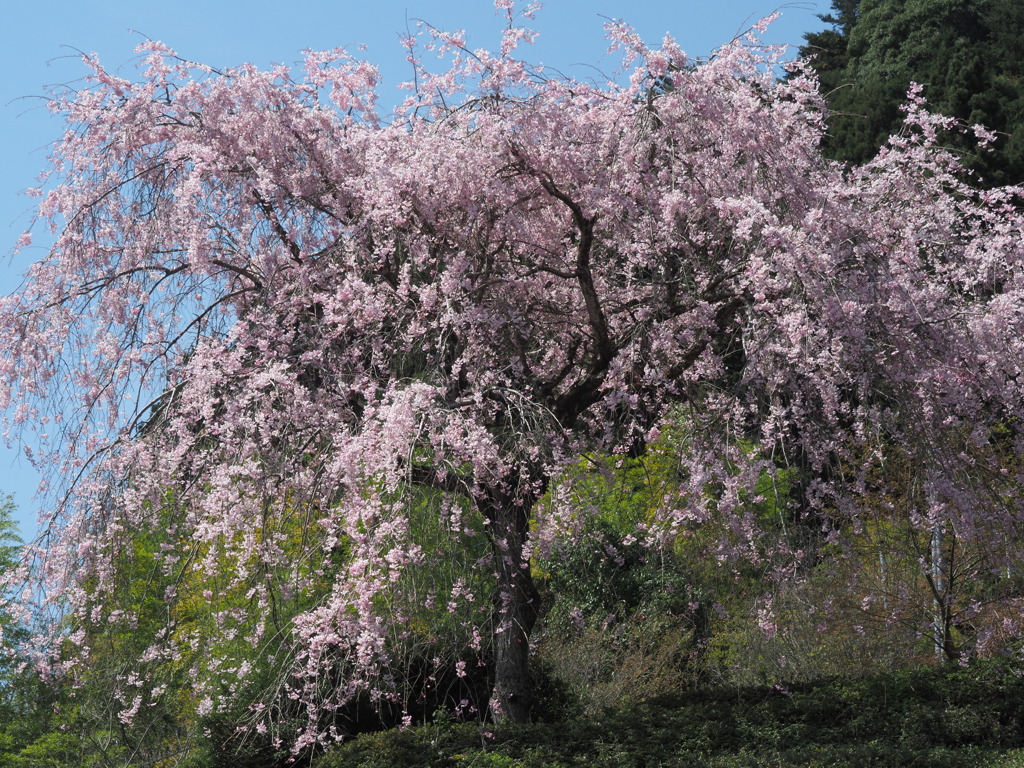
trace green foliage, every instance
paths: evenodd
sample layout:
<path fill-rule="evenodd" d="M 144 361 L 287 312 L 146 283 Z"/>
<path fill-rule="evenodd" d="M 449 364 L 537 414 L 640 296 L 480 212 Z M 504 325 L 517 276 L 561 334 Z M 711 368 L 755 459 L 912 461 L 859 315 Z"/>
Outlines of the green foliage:
<path fill-rule="evenodd" d="M 89 663 L 73 671 L 76 677 L 47 684 L 28 671 L 4 690 L 22 692 L 23 706 L 11 716 L 7 729 L 6 758 L 11 766 L 76 766 L 175 765 L 203 768 L 285 765 L 293 760 L 286 747 L 274 746 L 272 735 L 236 732 L 239 724 L 252 720 L 251 703 L 268 700 L 282 720 L 287 717 L 287 699 L 278 694 L 290 656 L 282 646 L 291 617 L 317 599 L 317 590 L 285 600 L 280 584 L 291 577 L 318 581 L 326 591 L 333 575 L 311 571 L 306 553 L 311 545 L 293 514 L 257 533 L 294 553 L 291 573 L 271 572 L 257 562 L 240 562 L 238 566 L 251 568 L 250 592 L 228 589 L 193 565 L 209 554 L 196 544 L 185 560 L 168 560 L 160 557 L 175 541 L 178 518 L 185 513 L 168 493 L 152 525 L 122 531 L 99 556 L 111 560 L 114 577 L 108 588 L 113 596 L 98 620 L 81 623 L 90 650 Z M 190 670 L 202 654 L 216 654 L 225 660 L 220 680 L 229 704 L 206 714 L 200 714 L 201 693 L 197 691 Z M 219 621 L 255 622 L 263 619 L 269 625 L 265 642 L 256 647 L 239 638 L 212 645 L 212 624 Z M 275 599 L 269 610 L 257 610 L 253 593 L 269 582 Z M 122 721 L 120 714 L 138 695 L 141 705 L 131 722 Z M 172 632 L 161 632 L 170 617 Z M 250 674 L 238 673 L 245 664 Z"/>
<path fill-rule="evenodd" d="M 733 768 L 771 765 L 810 767 L 843 765 L 896 766 L 1017 766 L 1024 747 L 1024 681 L 1012 664 L 991 662 L 960 669 L 919 669 L 854 681 L 833 680 L 805 686 L 702 690 L 658 699 L 625 710 L 570 722 L 485 730 L 466 724 L 363 736 L 335 748 L 313 763 L 315 768 L 502 766 L 521 768 L 588 766 L 595 768 L 658 766 Z"/>
<path fill-rule="evenodd" d="M 627 616 L 643 609 L 662 612 L 681 612 L 693 598 L 684 574 L 676 567 L 671 554 L 652 548 L 632 539 L 624 539 L 610 522 L 599 520 L 579 540 L 558 545 L 550 558 L 542 562 L 541 567 L 548 575 L 547 585 L 557 605 L 556 610 L 567 608 L 606 622 L 610 616 Z"/>
<path fill-rule="evenodd" d="M 537 633 L 539 667 L 561 696 L 557 704 L 562 713 L 577 711 L 593 713 L 616 708 L 688 685 L 693 679 L 692 661 L 697 652 L 707 601 L 681 559 L 668 547 L 638 540 L 635 535 L 638 527 L 651 522 L 673 488 L 677 461 L 673 442 L 666 437 L 642 457 L 587 457 L 561 480 L 574 502 L 587 512 L 578 523 L 575 536 L 557 542 L 546 556 L 535 561 L 535 577 L 544 597 L 545 611 Z"/>
<path fill-rule="evenodd" d="M 763 635 L 750 619 L 767 588 L 774 555 L 768 554 L 757 562 L 725 557 L 720 546 L 737 534 L 724 513 L 680 533 L 674 540 L 642 542 L 633 533 L 649 524 L 654 530 L 662 506 L 678 502 L 680 453 L 687 450 L 687 434 L 682 421 L 668 427 L 650 451 L 639 458 L 587 458 L 562 480 L 572 502 L 588 512 L 573 538 L 556 543 L 549 556 L 536 562 L 535 571 L 546 596 L 546 610 L 538 636 L 538 654 L 545 671 L 575 697 L 578 711 L 591 714 L 628 706 L 637 701 L 711 681 L 735 680 L 733 669 Z M 754 486 L 741 494 L 743 510 L 760 532 L 766 552 L 787 553 L 804 547 L 813 534 L 792 510 L 797 469 L 781 467 L 763 471 Z M 749 454 L 757 449 L 746 442 L 739 447 Z M 713 500 L 719 491 L 709 486 L 707 496 Z"/>
<path fill-rule="evenodd" d="M 52 689 L 41 682 L 32 672 L 22 669 L 23 659 L 5 654 L 0 659 L 0 768 L 23 766 L 54 768 L 78 764 L 80 750 L 72 734 L 57 730 L 58 719 L 53 710 L 57 697 Z M 16 508 L 13 497 L 9 495 L 0 500 L 0 569 L 10 569 L 15 567 L 19 559 L 21 543 L 13 516 Z M 27 634 L 27 628 L 19 625 L 5 612 L 0 612 L 0 625 L 6 640 L 17 642 Z"/>
<path fill-rule="evenodd" d="M 169 492 L 152 526 L 125 531 L 102 556 L 111 558 L 116 576 L 111 599 L 100 622 L 86 624 L 91 664 L 79 670 L 75 688 L 46 685 L 30 672 L 14 676 L 11 665 L 0 666 L 5 682 L 0 704 L 0 766 L 171 764 L 186 768 L 302 765 L 308 755 L 295 762 L 287 741 L 276 742 L 277 734 L 301 727 L 298 710 L 282 692 L 291 658 L 286 645 L 291 619 L 324 598 L 335 580 L 330 568 L 344 568 L 348 554 L 343 541 L 327 568 L 312 569 L 309 551 L 322 545 L 304 533 L 300 510 L 267 517 L 258 535 L 293 554 L 290 572 L 268 569 L 256 560 L 238 562 L 252 574 L 245 588 L 231 587 L 191 566 L 210 554 L 205 547 L 194 547 L 188 559 L 166 563 L 160 556 L 174 541 L 177 517 L 185 513 Z M 448 610 L 448 599 L 456 582 L 481 595 L 490 590 L 489 570 L 475 567 L 488 550 L 479 519 L 465 519 L 457 531 L 435 496 L 413 493 L 409 503 L 410 534 L 425 554 L 422 564 L 408 570 L 387 608 L 408 617 L 395 644 L 395 668 L 407 676 L 396 680 L 398 702 L 375 704 L 361 700 L 333 715 L 330 725 L 348 734 L 394 726 L 407 711 L 420 723 L 466 699 L 485 711 L 489 682 L 479 658 L 459 654 L 468 644 L 469 627 L 490 621 L 486 607 L 470 616 Z M 209 713 L 199 714 L 200 698 L 189 675 L 197 654 L 214 654 L 224 659 L 220 683 L 225 702 Z M 148 666 L 145 683 L 137 691 L 145 700 L 131 725 L 119 723 L 118 714 L 125 706 L 115 694 L 141 666 Z M 10 503 L 0 509 L 0 561 L 10 566 L 18 554 Z M 168 639 L 180 649 L 174 656 L 139 662 L 146 649 L 160 645 L 159 632 L 170 615 L 175 629 Z M 274 711 L 274 723 L 264 732 L 238 727 L 255 721 L 251 705 L 259 700 Z M 213 623 L 233 620 L 238 626 L 236 638 L 211 645 Z M 249 623 L 262 620 L 269 624 L 265 642 L 255 647 L 245 640 Z M 273 601 L 269 611 L 259 608 L 254 595 L 262 586 Z M 467 662 L 467 677 L 456 678 L 453 663 L 461 657 Z M 220 543 L 220 556 L 239 557 L 230 541 Z M 307 589 L 295 588 L 296 580 L 304 580 Z M 244 665 L 250 670 L 243 677 L 236 671 Z M 8 633 L 24 632 L 16 627 L 6 627 Z M 558 687 L 550 683 L 549 701 Z"/>
<path fill-rule="evenodd" d="M 16 567 L 22 543 L 18 534 L 18 529 L 14 517 L 16 508 L 13 496 L 9 495 L 0 499 L 0 571 L 7 571 Z M 19 676 L 16 670 L 21 660 L 0 654 L 0 722 L 7 723 L 21 710 L 22 704 L 19 700 L 21 692 L 16 685 L 12 688 L 13 683 Z M 16 624 L 5 611 L 0 611 L 0 631 L 8 643 L 20 641 L 26 633 L 26 629 Z"/>
<path fill-rule="evenodd" d="M 833 158 L 858 164 L 868 160 L 887 139 L 901 129 L 902 115 L 899 109 L 911 80 L 925 86 L 925 96 L 935 111 L 959 118 L 968 125 L 982 124 L 1000 133 L 993 153 L 976 153 L 972 138 L 956 134 L 946 136 L 950 147 L 963 153 L 964 165 L 980 174 L 988 186 L 1024 181 L 1024 60 L 1018 43 L 1024 31 L 1024 12 L 1015 0 L 834 0 L 834 14 L 821 17 L 833 28 L 806 35 L 800 56 L 814 56 L 813 65 L 820 78 L 831 112 L 826 150 Z"/>

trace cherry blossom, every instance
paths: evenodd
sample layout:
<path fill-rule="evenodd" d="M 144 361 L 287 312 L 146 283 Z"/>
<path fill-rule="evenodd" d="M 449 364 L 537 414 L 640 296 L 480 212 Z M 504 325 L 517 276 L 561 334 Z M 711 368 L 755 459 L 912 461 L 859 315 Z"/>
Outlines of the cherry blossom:
<path fill-rule="evenodd" d="M 609 40 L 626 55 L 628 74 L 619 82 L 574 81 L 516 58 L 533 33 L 518 27 L 512 3 L 499 2 L 510 23 L 499 53 L 471 50 L 462 35 L 427 30 L 425 40 L 452 64 L 442 75 L 427 72 L 411 39 L 412 93 L 390 123 L 376 113 L 376 70 L 341 50 L 307 53 L 304 68 L 214 70 L 181 59 L 165 45 L 146 42 L 136 80 L 115 76 L 89 56 L 84 87 L 51 97 L 68 130 L 54 147 L 39 212 L 56 239 L 19 291 L 0 302 L 0 402 L 13 405 L 13 427 L 49 433 L 36 457 L 59 487 L 19 578 L 54 621 L 34 639 L 39 666 L 66 675 L 89 654 L 90 627 L 138 620 L 113 608 L 134 536 L 158 531 L 157 561 L 173 585 L 168 604 L 241 595 L 204 634 L 168 610 L 169 623 L 141 663 L 187 659 L 203 711 L 214 711 L 223 681 L 244 679 L 238 660 L 217 653 L 241 636 L 254 647 L 280 648 L 290 667 L 281 692 L 305 706 L 310 719 L 295 748 L 323 742 L 319 717 L 363 694 L 387 698 L 405 626 L 395 597 L 432 555 L 415 539 L 410 510 L 432 497 L 454 548 L 485 538 L 476 567 L 490 579 L 493 595 L 464 582 L 435 586 L 437 606 L 477 605 L 456 674 L 485 647 L 495 676 L 491 713 L 519 720 L 529 717 L 528 652 L 538 606 L 530 553 L 573 531 L 580 512 L 560 478 L 585 454 L 640 455 L 670 421 L 687 433 L 679 459 L 679 487 L 636 536 L 645 540 L 686 534 L 711 519 L 725 520 L 720 556 L 767 558 L 765 538 L 748 501 L 760 478 L 798 460 L 810 473 L 796 512 L 834 532 L 860 516 L 869 473 L 892 444 L 914 457 L 923 491 L 912 522 L 990 549 L 993 565 L 1019 557 L 1019 478 L 1017 422 L 1024 413 L 1024 230 L 1017 190 L 974 191 L 934 137 L 948 126 L 911 93 L 905 130 L 863 168 L 845 169 L 820 155 L 824 106 L 810 73 L 775 79 L 782 52 L 760 46 L 754 30 L 696 67 L 671 39 L 651 50 L 623 24 L 609 24 Z M 150 694 L 126 685 L 122 721 L 130 721 Z M 281 605 L 300 605 L 304 595 L 317 598 L 279 625 Z"/>

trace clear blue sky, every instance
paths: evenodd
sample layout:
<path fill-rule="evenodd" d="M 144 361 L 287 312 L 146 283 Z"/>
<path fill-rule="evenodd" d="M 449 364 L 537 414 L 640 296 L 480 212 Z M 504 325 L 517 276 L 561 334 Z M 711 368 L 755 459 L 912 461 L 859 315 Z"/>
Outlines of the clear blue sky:
<path fill-rule="evenodd" d="M 222 68 L 249 61 L 262 66 L 299 61 L 302 49 L 367 46 L 361 55 L 379 67 L 384 81 L 382 107 L 400 101 L 394 85 L 408 78 L 409 70 L 397 38 L 420 17 L 440 29 L 467 29 L 470 47 L 494 47 L 502 27 L 490 0 L 162 0 L 22 0 L 6 4 L 0 52 L 0 253 L 5 254 L 31 221 L 31 201 L 21 193 L 45 166 L 48 145 L 63 128 L 46 110 L 42 99 L 47 85 L 71 83 L 84 72 L 77 51 L 96 52 L 108 67 L 122 66 L 129 77 L 134 46 L 146 36 L 166 43 L 184 57 Z M 781 5 L 779 0 L 548 0 L 532 26 L 542 34 L 528 56 L 581 79 L 593 73 L 595 66 L 608 73 L 618 62 L 607 55 L 602 26 L 606 17 L 625 19 L 651 45 L 670 32 L 692 57 L 705 56 L 759 19 L 777 10 L 783 14 L 766 35 L 768 42 L 800 45 L 804 32 L 823 28 L 816 15 L 829 11 L 829 0 Z M 0 494 L 14 493 L 24 538 L 33 536 L 35 514 L 34 493 L 39 477 L 18 450 L 0 447 Z M 0 264 L 0 293 L 15 290 L 28 261 L 24 258 L 13 264 L 6 257 Z M 28 259 L 42 256 L 38 250 L 25 254 Z"/>

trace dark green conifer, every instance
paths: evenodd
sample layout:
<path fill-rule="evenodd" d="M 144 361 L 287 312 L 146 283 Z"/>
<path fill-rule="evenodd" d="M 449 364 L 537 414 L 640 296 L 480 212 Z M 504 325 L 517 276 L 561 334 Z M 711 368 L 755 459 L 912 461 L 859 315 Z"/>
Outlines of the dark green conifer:
<path fill-rule="evenodd" d="M 826 151 L 833 158 L 856 164 L 867 161 L 902 124 L 901 105 L 911 82 L 920 83 L 933 110 L 961 119 L 965 125 L 982 124 L 999 135 L 991 152 L 977 152 L 973 136 L 952 133 L 946 138 L 950 147 L 962 153 L 965 166 L 975 173 L 985 187 L 1024 181 L 1024 83 L 1024 46 L 1024 5 L 1014 0 L 834 0 L 832 13 L 819 17 L 831 27 L 806 35 L 800 54 L 813 57 L 812 64 L 819 76 L 831 111 Z"/>

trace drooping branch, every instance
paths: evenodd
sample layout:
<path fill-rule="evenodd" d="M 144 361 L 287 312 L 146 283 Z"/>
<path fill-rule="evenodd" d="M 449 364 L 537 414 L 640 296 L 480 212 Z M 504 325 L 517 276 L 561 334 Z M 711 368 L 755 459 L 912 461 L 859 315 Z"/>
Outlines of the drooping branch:
<path fill-rule="evenodd" d="M 271 204 L 257 189 L 253 189 L 252 194 L 258 205 L 265 215 L 267 219 L 295 262 L 301 263 L 301 250 L 298 245 L 284 227 L 279 217 Z"/>

